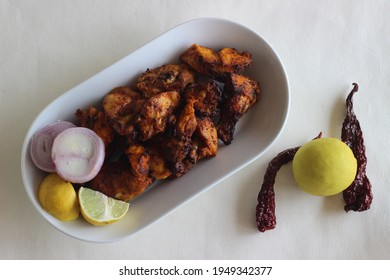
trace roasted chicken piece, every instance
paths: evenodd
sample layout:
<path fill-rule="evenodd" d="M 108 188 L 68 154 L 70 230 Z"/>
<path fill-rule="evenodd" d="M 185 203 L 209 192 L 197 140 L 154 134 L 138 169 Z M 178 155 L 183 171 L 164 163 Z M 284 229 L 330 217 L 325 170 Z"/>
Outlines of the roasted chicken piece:
<path fill-rule="evenodd" d="M 179 58 L 180 60 L 188 65 L 198 72 L 219 81 L 224 82 L 229 73 L 238 73 L 252 64 L 252 57 L 250 53 L 245 51 L 239 51 L 233 48 L 224 48 L 217 53 L 213 49 L 196 44 L 192 44 Z"/>
<path fill-rule="evenodd" d="M 171 175 L 172 173 L 169 168 L 168 163 L 163 154 L 160 148 L 154 143 L 148 143 L 132 145 L 125 150 L 125 154 L 126 154 L 130 164 L 132 170 L 135 175 L 139 177 L 150 175 L 153 179 L 165 179 Z"/>
<path fill-rule="evenodd" d="M 220 89 L 214 81 L 207 81 L 207 82 L 195 84 L 187 88 L 185 92 L 185 99 L 191 99 L 189 98 L 195 99 L 194 106 L 195 111 L 198 116 L 203 117 L 208 117 L 213 118 L 219 115 L 219 106 L 222 99 L 222 94 Z"/>
<path fill-rule="evenodd" d="M 118 134 L 126 136 L 131 141 L 135 138 L 136 134 L 134 123 L 136 118 L 145 104 L 146 100 L 142 95 L 136 92 L 128 87 L 123 86 L 112 89 L 104 98 L 103 101 L 103 107 L 105 112 L 109 118 L 111 124 L 113 128 Z"/>
<path fill-rule="evenodd" d="M 170 170 L 168 162 L 164 156 L 164 155 L 161 148 L 157 143 L 149 145 L 148 146 L 148 147 L 150 151 L 150 176 L 156 179 L 165 179 L 171 176 L 173 174 Z"/>
<path fill-rule="evenodd" d="M 218 148 L 218 139 L 217 130 L 213 122 L 210 118 L 206 117 L 207 118 L 199 118 L 197 122 L 197 127 L 195 135 L 195 140 L 197 144 L 197 161 L 205 157 L 212 157 L 216 156 Z"/>
<path fill-rule="evenodd" d="M 197 120 L 195 115 L 195 111 L 194 107 L 195 99 L 191 98 L 189 98 L 186 103 L 184 107 L 180 112 L 179 116 L 178 114 L 177 120 L 175 126 L 175 135 L 181 139 L 190 139 L 195 130 L 197 126 Z"/>
<path fill-rule="evenodd" d="M 252 64 L 252 54 L 246 51 L 238 51 L 237 49 L 233 48 L 222 48 L 218 53 L 219 56 L 222 62 L 222 65 L 220 70 L 219 71 L 223 73 L 240 73 L 246 68 L 251 66 Z"/>
<path fill-rule="evenodd" d="M 154 181 L 154 179 L 148 176 L 135 176 L 132 171 L 128 161 L 124 160 L 121 160 L 116 162 L 105 162 L 97 176 L 93 179 L 87 184 L 91 188 L 101 192 L 107 195 L 107 196 L 127 202 L 132 200 L 144 192 Z"/>
<path fill-rule="evenodd" d="M 140 177 L 145 176 L 149 174 L 150 166 L 150 154 L 147 148 L 146 148 L 140 144 L 135 144 L 128 147 L 125 151 L 125 153 L 129 161 L 132 170 L 134 174 L 138 177 Z"/>
<path fill-rule="evenodd" d="M 224 98 L 226 99 L 223 105 L 220 121 L 217 128 L 218 136 L 225 144 L 230 144 L 233 139 L 233 135 L 235 130 L 235 126 L 238 121 L 256 102 L 260 94 L 260 86 L 258 82 L 239 74 L 230 74 L 225 84 L 224 91 Z"/>
<path fill-rule="evenodd" d="M 136 124 L 139 130 L 139 138 L 141 141 L 145 141 L 157 134 L 165 131 L 169 119 L 171 115 L 174 111 L 179 105 L 180 101 L 180 96 L 178 92 L 174 91 L 170 91 L 166 92 L 160 93 L 148 99 L 141 111 L 136 120 Z"/>
<path fill-rule="evenodd" d="M 75 114 L 77 118 L 79 126 L 88 128 L 94 131 L 103 141 L 106 147 L 113 141 L 115 133 L 109 122 L 109 120 L 105 113 L 101 111 L 94 107 L 91 106 L 86 109 L 78 109 Z"/>
<path fill-rule="evenodd" d="M 157 141 L 160 143 L 161 151 L 163 152 L 164 156 L 167 161 L 173 177 L 180 177 L 186 173 L 196 164 L 197 158 L 196 150 L 197 148 L 196 143 L 191 141 L 190 139 L 180 139 L 176 137 L 172 137 L 166 138 L 162 137 Z"/>
<path fill-rule="evenodd" d="M 222 65 L 222 61 L 218 55 L 213 49 L 196 44 L 192 44 L 185 52 L 180 55 L 179 60 L 187 64 L 192 68 L 199 73 L 203 74 L 212 78 L 216 78 L 221 75 L 218 70 Z"/>
<path fill-rule="evenodd" d="M 136 82 L 135 87 L 137 89 L 147 98 L 152 97 L 162 92 L 171 91 L 175 91 L 181 93 L 184 88 L 195 80 L 195 75 L 189 67 L 185 64 L 168 64 L 153 69 L 149 69 L 140 76 Z"/>

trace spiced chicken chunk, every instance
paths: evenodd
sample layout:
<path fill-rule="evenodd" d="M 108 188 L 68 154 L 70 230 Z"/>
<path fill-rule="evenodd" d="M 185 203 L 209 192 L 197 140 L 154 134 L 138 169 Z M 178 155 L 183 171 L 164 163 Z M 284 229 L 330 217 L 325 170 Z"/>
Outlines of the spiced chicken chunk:
<path fill-rule="evenodd" d="M 145 191 L 155 180 L 149 176 L 136 176 L 131 170 L 130 165 L 128 161 L 121 160 L 114 162 L 108 162 L 104 163 L 100 171 L 96 177 L 89 182 L 88 186 L 93 189 L 101 192 L 111 197 L 127 202 L 131 201 Z"/>
<path fill-rule="evenodd" d="M 189 84 L 193 83 L 195 79 L 195 75 L 191 69 L 185 64 L 169 64 L 158 67 L 154 69 L 149 69 L 139 77 L 135 85 L 135 88 L 142 93 L 145 98 L 150 98 L 162 92 L 171 91 L 175 91 L 179 93 Z"/>
<path fill-rule="evenodd" d="M 216 156 L 218 148 L 218 137 L 217 130 L 213 122 L 210 118 L 207 117 L 202 119 L 198 119 L 197 125 L 198 124 L 195 135 L 196 135 L 195 141 L 196 141 L 198 145 L 197 154 L 197 160 L 201 159 L 205 157 L 212 157 Z"/>
<path fill-rule="evenodd" d="M 82 110 L 83 109 L 78 109 L 75 114 L 77 118 L 78 122 L 78 126 L 85 127 L 90 129 L 94 131 L 97 135 L 101 137 L 106 147 L 113 141 L 114 137 L 114 131 L 109 122 L 109 119 L 105 113 L 101 111 L 94 107 L 91 106 L 86 109 Z"/>
<path fill-rule="evenodd" d="M 224 102 L 221 114 L 221 119 L 217 129 L 219 138 L 226 144 L 230 144 L 233 139 L 236 124 L 241 117 L 255 104 L 260 94 L 260 87 L 259 83 L 245 76 L 237 74 L 230 74 L 225 85 L 224 94 L 225 102 Z"/>
<path fill-rule="evenodd" d="M 228 74 L 233 73 L 239 73 L 248 67 L 252 65 L 252 55 L 246 51 L 239 51 L 234 48 L 224 48 L 217 52 L 210 48 L 196 44 L 192 44 L 180 57 L 180 60 L 190 66 L 196 71 L 218 81 L 223 82 L 226 80 Z"/>
<path fill-rule="evenodd" d="M 134 139 L 136 135 L 135 127 L 134 122 L 139 113 L 140 113 L 146 102 L 146 99 L 142 95 L 128 87 L 124 86 L 112 89 L 104 98 L 103 101 L 103 107 L 106 114 L 107 115 L 114 130 L 120 135 L 126 136 L 130 139 Z"/>
<path fill-rule="evenodd" d="M 221 73 L 217 70 L 222 66 L 222 62 L 220 58 L 216 52 L 212 49 L 208 47 L 197 45 L 199 44 L 193 44 L 183 53 L 181 54 L 180 59 L 183 62 L 187 64 L 197 72 L 215 79 L 221 78 Z"/>
<path fill-rule="evenodd" d="M 222 65 L 220 70 L 219 71 L 226 74 L 227 73 L 240 73 L 246 68 L 251 66 L 252 64 L 252 54 L 246 51 L 238 51 L 237 49 L 233 48 L 222 48 L 218 53 L 219 56 L 222 62 Z"/>
<path fill-rule="evenodd" d="M 171 115 L 174 111 L 180 104 L 180 95 L 175 91 L 166 92 L 160 93 L 148 99 L 141 111 L 135 122 L 136 122 L 138 128 L 140 133 L 140 140 L 144 141 L 149 139 L 155 135 L 159 133 L 164 132 L 166 128 Z"/>
<path fill-rule="evenodd" d="M 220 89 L 214 81 L 206 81 L 208 82 L 194 84 L 186 89 L 185 94 L 185 99 L 194 99 L 194 108 L 196 112 L 197 116 L 214 118 L 219 115 L 219 108 L 222 98 L 222 93 Z"/>
<path fill-rule="evenodd" d="M 129 161 L 132 170 L 134 174 L 138 177 L 146 176 L 149 174 L 150 166 L 150 154 L 147 148 L 146 148 L 140 144 L 136 144 L 129 146 L 125 151 L 125 153 Z"/>
<path fill-rule="evenodd" d="M 194 105 L 195 99 L 191 98 L 189 99 L 188 99 L 184 107 L 179 114 L 177 118 L 176 124 L 175 135 L 181 139 L 190 139 L 195 130 L 197 126 L 197 118 L 196 120 Z"/>

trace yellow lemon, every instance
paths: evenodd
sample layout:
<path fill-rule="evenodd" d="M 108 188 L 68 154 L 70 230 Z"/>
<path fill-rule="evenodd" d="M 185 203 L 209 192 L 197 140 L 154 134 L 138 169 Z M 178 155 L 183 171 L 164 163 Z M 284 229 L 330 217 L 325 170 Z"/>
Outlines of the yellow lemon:
<path fill-rule="evenodd" d="M 294 177 L 298 185 L 307 193 L 320 196 L 330 196 L 341 192 L 347 188 L 353 181 L 356 175 L 357 167 L 357 162 L 352 151 L 345 143 L 338 139 L 334 138 L 320 138 L 311 141 L 303 145 L 297 152 L 293 160 L 292 166 Z"/>
<path fill-rule="evenodd" d="M 42 207 L 49 213 L 53 216 L 62 221 L 69 221 L 77 219 L 79 217 L 80 209 L 78 201 L 77 194 L 71 183 L 64 180 L 58 175 L 55 173 L 50 173 L 44 178 L 39 187 L 38 192 L 38 199 Z"/>
<path fill-rule="evenodd" d="M 129 203 L 109 197 L 102 193 L 82 186 L 79 190 L 78 194 L 82 216 L 90 223 L 94 225 L 104 225 L 111 224 L 122 219 L 128 211 L 129 207 Z"/>

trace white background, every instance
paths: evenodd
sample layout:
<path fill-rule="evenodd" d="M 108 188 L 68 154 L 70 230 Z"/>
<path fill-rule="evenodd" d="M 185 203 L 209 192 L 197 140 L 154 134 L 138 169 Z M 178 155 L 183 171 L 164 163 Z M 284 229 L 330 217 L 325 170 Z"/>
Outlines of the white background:
<path fill-rule="evenodd" d="M 0 259 L 390 259 L 390 186 L 388 178 L 389 165 L 390 45 L 390 1 L 238 1 L 234 0 L 212 1 L 199 0 L 155 1 L 12 1 L 0 0 L 0 7 L 0 197 Z M 23 139 L 32 121 L 43 108 L 61 94 L 130 53 L 160 34 L 181 23 L 198 17 L 222 17 L 243 24 L 259 33 L 273 46 L 283 62 L 289 77 L 291 92 L 291 107 L 286 127 L 279 139 L 266 154 L 250 165 L 143 231 L 122 241 L 108 244 L 87 243 L 68 237 L 54 228 L 41 217 L 28 200 L 20 176 L 20 156 Z M 257 231 L 254 216 L 257 196 L 267 164 L 279 151 L 305 143 L 322 131 L 324 136 L 339 137 L 345 112 L 344 100 L 352 87 L 352 82 L 357 82 L 361 88 L 354 98 L 355 111 L 363 129 L 368 157 L 367 173 L 373 185 L 374 199 L 371 209 L 361 213 L 344 213 L 342 196 L 324 198 L 311 196 L 300 191 L 293 179 L 290 165 L 285 166 L 279 171 L 275 187 L 277 228 L 262 234 Z"/>

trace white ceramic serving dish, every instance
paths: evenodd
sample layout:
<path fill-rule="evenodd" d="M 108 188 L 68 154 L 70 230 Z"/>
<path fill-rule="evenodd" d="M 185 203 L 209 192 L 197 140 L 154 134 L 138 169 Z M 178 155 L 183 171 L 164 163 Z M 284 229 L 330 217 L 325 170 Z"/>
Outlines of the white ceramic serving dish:
<path fill-rule="evenodd" d="M 290 99 L 287 75 L 279 58 L 274 50 L 260 35 L 244 26 L 227 20 L 214 18 L 201 18 L 184 23 L 168 31 L 99 73 L 60 96 L 46 107 L 31 124 L 24 141 L 21 158 L 21 172 L 26 192 L 33 205 L 46 220 L 59 230 L 77 239 L 94 242 L 109 242 L 116 241 L 136 233 L 160 219 L 184 203 L 217 184 L 261 156 L 276 140 L 284 127 L 288 114 Z M 112 225 L 101 227 L 95 227 L 85 222 L 83 218 L 70 222 L 61 222 L 44 211 L 37 200 L 37 189 L 45 173 L 38 170 L 31 161 L 28 153 L 30 140 L 33 134 L 43 127 L 59 120 L 74 121 L 74 113 L 76 109 L 99 103 L 107 92 L 118 85 L 130 85 L 138 75 L 148 69 L 172 62 L 177 62 L 178 56 L 193 43 L 196 43 L 213 48 L 231 47 L 252 52 L 254 64 L 245 74 L 260 82 L 262 91 L 260 100 L 238 124 L 233 142 L 228 146 L 221 145 L 216 158 L 201 161 L 184 176 L 178 179 L 155 183 L 149 190 L 132 202 L 128 213 L 124 219 Z"/>

